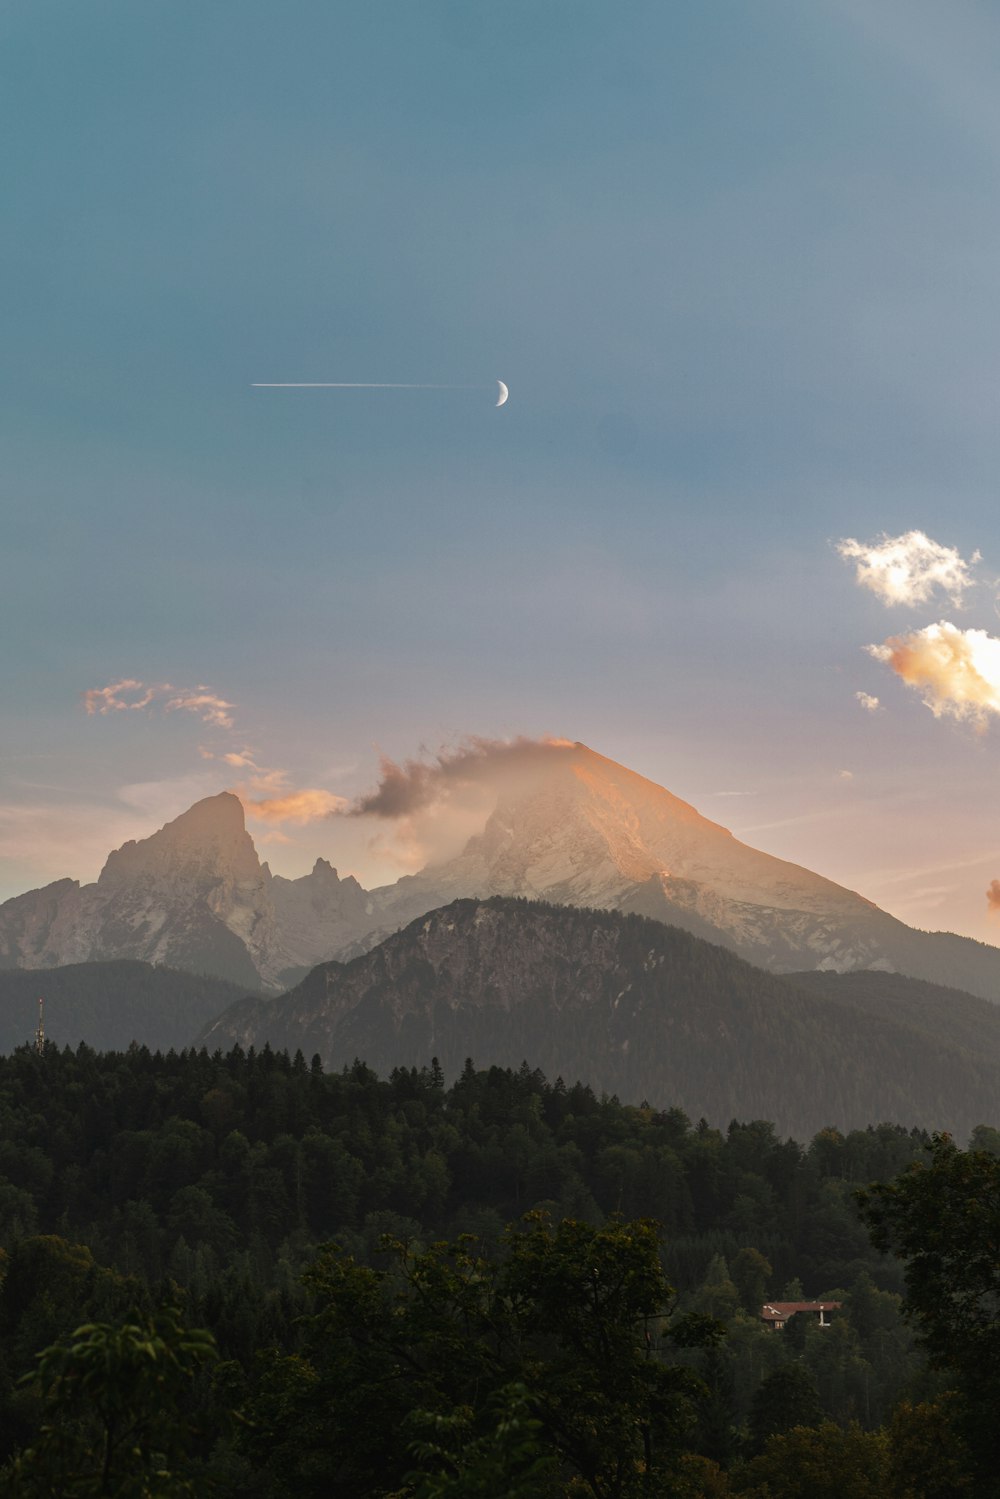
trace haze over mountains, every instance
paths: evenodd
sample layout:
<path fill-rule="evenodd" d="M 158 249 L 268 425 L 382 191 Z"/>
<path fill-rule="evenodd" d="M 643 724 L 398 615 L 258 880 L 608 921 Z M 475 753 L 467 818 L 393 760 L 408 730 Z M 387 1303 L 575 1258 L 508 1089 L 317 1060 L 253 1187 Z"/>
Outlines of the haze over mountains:
<path fill-rule="evenodd" d="M 189 1046 L 200 1030 L 245 993 L 244 989 L 214 978 L 132 960 L 118 960 L 67 965 L 50 970 L 0 970 L 0 1054 L 7 1054 L 34 1040 L 39 996 L 44 997 L 46 1036 L 55 1046 L 76 1048 L 81 1042 L 98 1051 L 124 1050 L 134 1042 L 154 1050 L 181 1050 Z"/>
<path fill-rule="evenodd" d="M 579 744 L 547 744 L 495 784 L 495 808 L 458 856 L 370 892 L 319 859 L 310 874 L 294 881 L 273 875 L 257 856 L 237 796 L 227 792 L 205 799 L 150 837 L 111 853 L 97 883 L 85 886 L 65 879 L 0 905 L 0 966 L 33 968 L 128 957 L 190 969 L 277 993 L 318 962 L 362 953 L 418 916 L 460 897 L 514 896 L 642 914 L 686 929 L 774 972 L 882 968 L 1000 1000 L 1000 950 L 951 934 L 918 932 L 853 892 L 807 870 L 753 849 L 664 789 Z"/>

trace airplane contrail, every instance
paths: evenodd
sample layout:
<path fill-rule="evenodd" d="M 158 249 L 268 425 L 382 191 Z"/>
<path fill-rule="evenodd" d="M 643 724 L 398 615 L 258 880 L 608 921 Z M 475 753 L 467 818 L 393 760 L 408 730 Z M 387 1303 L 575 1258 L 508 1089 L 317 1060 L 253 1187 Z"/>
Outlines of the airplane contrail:
<path fill-rule="evenodd" d="M 479 390 L 492 388 L 487 386 L 456 384 L 384 382 L 252 382 L 251 388 L 310 389 L 416 389 Z M 496 405 L 501 406 L 508 400 L 508 388 L 503 381 L 497 380 L 498 398 Z"/>
<path fill-rule="evenodd" d="M 489 387 L 443 384 L 377 382 L 253 382 L 251 388 L 382 388 L 415 389 L 488 389 Z"/>

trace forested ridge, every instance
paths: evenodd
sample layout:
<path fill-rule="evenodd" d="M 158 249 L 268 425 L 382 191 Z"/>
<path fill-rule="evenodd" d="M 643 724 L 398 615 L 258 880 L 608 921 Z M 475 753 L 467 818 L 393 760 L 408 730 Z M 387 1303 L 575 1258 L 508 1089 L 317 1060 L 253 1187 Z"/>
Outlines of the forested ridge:
<path fill-rule="evenodd" d="M 850 1128 L 883 1118 L 967 1136 L 978 1122 L 1000 1123 L 1000 1007 L 985 1000 L 891 974 L 865 974 L 863 984 L 813 986 L 752 966 L 725 948 L 644 917 L 493 896 L 487 900 L 461 899 L 424 915 L 350 963 L 322 963 L 285 996 L 238 999 L 197 1038 L 210 1047 L 264 1045 L 320 1054 L 331 1069 L 360 1056 L 382 1074 L 399 1065 L 429 1065 L 436 1055 L 450 1082 L 470 1055 L 485 1063 L 516 1067 L 525 1055 L 549 1075 L 577 1076 L 630 1100 L 658 1096 L 724 1127 L 732 1116 L 768 1118 L 789 1134 L 811 1135 L 831 1121 Z"/>
<path fill-rule="evenodd" d="M 247 992 L 243 987 L 210 976 L 132 960 L 82 962 L 54 968 L 30 970 L 0 968 L 0 1053 L 8 1053 L 32 1038 L 37 1025 L 39 996 L 45 1000 L 47 1028 L 60 1046 L 84 1042 L 98 1050 L 113 1050 L 137 1041 L 154 1048 L 187 1047 L 206 1023 Z"/>
<path fill-rule="evenodd" d="M 807 1426 L 834 1473 L 849 1459 L 879 1487 L 840 1488 L 839 1494 L 920 1496 L 922 1489 L 885 1486 L 917 1439 L 905 1424 L 923 1401 L 926 1421 L 947 1425 L 946 1378 L 930 1371 L 901 1310 L 902 1267 L 873 1247 L 854 1198 L 858 1186 L 891 1179 L 927 1153 L 928 1135 L 887 1123 L 845 1133 L 830 1126 L 805 1145 L 781 1138 L 767 1122 L 737 1122 L 718 1132 L 659 1099 L 633 1106 L 531 1069 L 466 1068 L 450 1088 L 435 1065 L 378 1078 L 363 1062 L 326 1074 L 317 1059 L 273 1051 L 99 1052 L 49 1046 L 0 1058 L 1 1409 L 5 1460 L 38 1440 L 51 1390 L 65 1392 L 67 1375 L 21 1384 L 40 1349 L 66 1339 L 81 1322 L 118 1329 L 132 1317 L 137 1345 L 171 1348 L 171 1327 L 203 1328 L 215 1341 L 219 1363 L 191 1366 L 189 1387 L 197 1393 L 184 1460 L 203 1464 L 190 1492 L 207 1492 L 211 1474 L 224 1494 L 475 1494 L 476 1487 L 427 1487 L 435 1461 L 443 1474 L 524 1472 L 523 1494 L 727 1493 L 758 1493 L 764 1463 L 790 1425 Z M 542 1442 L 578 1400 L 601 1400 L 581 1326 L 564 1322 L 583 1264 L 594 1279 L 632 1288 L 600 1336 L 621 1337 L 622 1387 L 657 1406 L 656 1451 L 636 1469 L 689 1487 L 614 1487 L 600 1459 L 587 1480 L 582 1448 Z M 338 1381 L 349 1367 L 353 1389 L 401 1381 L 397 1404 L 380 1405 L 388 1428 L 361 1440 L 356 1410 L 337 1447 L 335 1410 L 351 1405 Z M 770 1332 L 758 1318 L 763 1299 L 842 1301 L 831 1329 L 792 1322 L 785 1333 Z M 461 1311 L 486 1362 L 458 1376 L 440 1341 Z M 625 1327 L 646 1327 L 643 1358 L 674 1374 L 658 1395 L 647 1385 Z M 405 1325 L 421 1376 L 408 1395 L 398 1346 L 381 1331 Z M 532 1392 L 543 1371 L 546 1390 L 569 1380 L 562 1417 Z M 521 1432 L 525 1450 L 505 1456 L 499 1430 Z M 996 1152 L 1000 1137 L 984 1125 L 972 1143 Z M 28 1466 L 11 1492 L 34 1493 Z M 469 1405 L 469 1389 L 492 1390 L 482 1405 Z M 429 1426 L 401 1428 L 409 1409 Z M 551 1306 L 553 1275 L 566 1281 Z M 424 1471 L 405 1488 L 407 1469 Z"/>

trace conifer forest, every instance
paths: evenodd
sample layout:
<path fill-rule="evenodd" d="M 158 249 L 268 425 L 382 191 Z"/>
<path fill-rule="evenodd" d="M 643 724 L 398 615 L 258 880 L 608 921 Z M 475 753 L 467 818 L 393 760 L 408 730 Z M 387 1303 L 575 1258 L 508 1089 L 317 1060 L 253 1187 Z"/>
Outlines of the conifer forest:
<path fill-rule="evenodd" d="M 982 1125 L 967 1144 L 884 1123 L 844 1134 L 831 1126 L 800 1144 L 759 1120 L 716 1130 L 655 1099 L 633 1106 L 531 1069 L 466 1068 L 450 1088 L 436 1065 L 378 1077 L 361 1061 L 333 1074 L 300 1053 L 59 1049 L 53 1043 L 0 1058 L 0 1383 L 4 1495 L 371 1496 L 416 1499 L 750 1495 L 760 1499 L 939 1499 L 996 1495 L 993 1413 L 1000 1388 L 995 1241 L 1000 1225 L 1000 1134 Z M 768 1303 L 838 1302 L 824 1326 L 806 1310 L 774 1328 L 760 1315 Z"/>

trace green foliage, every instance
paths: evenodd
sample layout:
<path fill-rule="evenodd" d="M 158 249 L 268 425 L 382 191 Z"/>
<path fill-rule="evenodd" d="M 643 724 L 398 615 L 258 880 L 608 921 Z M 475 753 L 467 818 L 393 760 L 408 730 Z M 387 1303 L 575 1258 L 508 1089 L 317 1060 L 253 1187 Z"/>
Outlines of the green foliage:
<path fill-rule="evenodd" d="M 537 1213 L 511 1231 L 503 1259 L 489 1258 L 470 1240 L 420 1250 L 399 1242 L 386 1244 L 393 1258 L 383 1270 L 360 1265 L 336 1249 L 325 1250 L 306 1274 L 312 1302 L 301 1360 L 273 1362 L 247 1410 L 247 1449 L 257 1465 L 270 1465 L 281 1492 L 323 1495 L 331 1482 L 349 1494 L 394 1495 L 409 1472 L 422 1493 L 485 1494 L 501 1474 L 529 1493 L 578 1493 L 608 1499 L 657 1494 L 679 1467 L 701 1386 L 690 1371 L 669 1362 L 667 1317 L 673 1296 L 662 1274 L 655 1228 L 647 1222 L 609 1223 L 599 1228 L 567 1220 L 554 1225 Z"/>
<path fill-rule="evenodd" d="M 864 1432 L 854 1423 L 845 1430 L 828 1421 L 816 1427 L 796 1426 L 788 1432 L 770 1437 L 761 1455 L 753 1458 L 733 1480 L 734 1493 L 753 1499 L 886 1499 L 887 1446 L 884 1434 Z"/>
<path fill-rule="evenodd" d="M 446 1415 L 417 1409 L 408 1417 L 408 1427 L 416 1434 L 410 1443 L 410 1451 L 419 1464 L 405 1476 L 414 1499 L 509 1499 L 550 1499 L 556 1475 L 556 1460 L 542 1448 L 542 1422 L 532 1414 L 532 1399 L 526 1386 L 516 1383 L 500 1388 L 486 1406 L 484 1434 L 475 1435 L 475 1412 L 466 1405 Z"/>
<path fill-rule="evenodd" d="M 782 1366 L 762 1380 L 754 1396 L 749 1419 L 749 1448 L 752 1453 L 761 1453 L 770 1438 L 788 1431 L 797 1426 L 810 1427 L 821 1425 L 822 1413 L 816 1384 L 807 1369 L 797 1361 Z"/>
<path fill-rule="evenodd" d="M 196 1496 L 205 1492 L 205 1467 L 191 1453 L 202 1434 L 194 1410 L 194 1383 L 199 1370 L 216 1357 L 214 1341 L 207 1331 L 185 1329 L 176 1309 L 165 1309 L 150 1317 L 117 1324 L 97 1323 L 79 1326 L 69 1339 L 51 1345 L 39 1355 L 37 1372 L 27 1377 L 41 1397 L 41 1420 L 36 1440 L 16 1459 L 2 1492 L 31 1499 L 57 1495 L 70 1499 L 113 1494 L 118 1499 L 170 1499 L 174 1496 Z"/>
<path fill-rule="evenodd" d="M 954 1396 L 944 1396 L 935 1401 L 915 1405 L 902 1401 L 893 1413 L 889 1429 L 889 1468 L 887 1492 L 891 1499 L 959 1499 L 971 1493 L 974 1482 L 969 1455 L 956 1422 L 960 1412 Z"/>
<path fill-rule="evenodd" d="M 861 1209 L 877 1246 L 905 1259 L 906 1308 L 917 1322 L 935 1364 L 952 1374 L 962 1395 L 957 1421 L 977 1470 L 976 1496 L 994 1495 L 996 1479 L 996 1414 L 1000 1401 L 1000 1158 L 985 1151 L 961 1152 L 947 1136 L 936 1136 L 929 1149 L 929 1162 L 920 1161 L 893 1182 L 875 1184 L 859 1195 Z"/>
<path fill-rule="evenodd" d="M 329 1494 L 331 1472 L 354 1498 L 427 1465 L 407 1444 L 437 1442 L 442 1454 L 426 1482 L 475 1484 L 507 1461 L 518 1481 L 535 1482 L 527 1456 L 523 1475 L 513 1454 L 526 1430 L 503 1402 L 521 1384 L 543 1456 L 580 1483 L 608 1481 L 610 1447 L 630 1454 L 621 1482 L 662 1469 L 664 1493 L 716 1493 L 743 1441 L 757 1387 L 778 1369 L 797 1362 L 818 1388 L 821 1415 L 871 1428 L 888 1421 L 900 1397 L 934 1398 L 901 1312 L 902 1269 L 867 1243 L 851 1183 L 898 1172 L 924 1153 L 925 1135 L 885 1125 L 846 1134 L 827 1129 L 806 1150 L 761 1121 L 695 1129 L 679 1109 L 634 1108 L 530 1069 L 467 1068 L 449 1089 L 435 1069 L 397 1069 L 383 1081 L 362 1063 L 331 1073 L 280 1052 L 97 1053 L 49 1048 L 43 1060 L 27 1049 L 0 1060 L 0 1203 L 14 1201 L 0 1299 L 0 1461 L 37 1444 L 43 1394 L 37 1380 L 21 1383 L 39 1348 L 66 1339 L 79 1324 L 140 1321 L 167 1297 L 183 1304 L 185 1321 L 212 1331 L 225 1365 L 215 1381 L 199 1377 L 199 1411 L 214 1429 L 236 1405 L 249 1423 L 212 1460 L 226 1491 L 256 1499 Z M 773 1334 L 758 1321 L 759 1300 L 798 1278 L 783 1300 L 820 1296 L 845 1303 L 832 1329 L 797 1324 Z M 641 1214 L 648 1201 L 664 1225 L 654 1268 L 649 1228 L 622 1239 L 618 1205 Z M 679 1287 L 666 1338 L 663 1312 L 634 1312 L 653 1285 Z M 613 1296 L 600 1256 L 632 1268 Z M 541 1207 L 548 1213 L 506 1238 L 503 1225 Z M 579 1300 L 597 1272 L 601 1303 Z M 412 1411 L 424 1411 L 431 1425 L 406 1426 Z M 610 1329 L 632 1326 L 624 1343 Z M 316 1250 L 333 1240 L 342 1254 Z"/>
<path fill-rule="evenodd" d="M 741 1307 L 748 1315 L 756 1316 L 767 1298 L 768 1284 L 773 1273 L 771 1264 L 757 1248 L 743 1247 L 732 1261 L 730 1267 L 730 1277 L 738 1292 Z"/>

